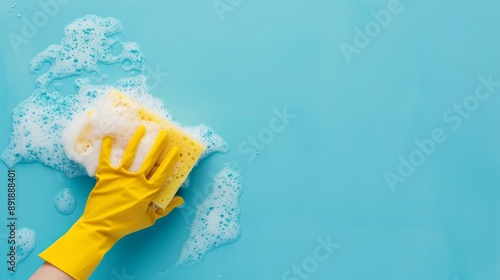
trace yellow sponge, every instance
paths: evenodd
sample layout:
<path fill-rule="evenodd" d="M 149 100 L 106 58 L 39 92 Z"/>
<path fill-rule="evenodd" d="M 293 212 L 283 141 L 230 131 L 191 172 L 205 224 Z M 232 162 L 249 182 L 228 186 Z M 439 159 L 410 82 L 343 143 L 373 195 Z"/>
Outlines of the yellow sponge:
<path fill-rule="evenodd" d="M 112 110 L 118 112 L 126 112 L 127 119 L 135 119 L 129 123 L 133 126 L 144 125 L 148 134 L 148 127 L 157 127 L 167 130 L 168 134 L 168 143 L 166 149 L 160 157 L 160 161 L 165 156 L 167 151 L 176 145 L 180 150 L 180 159 L 172 174 L 160 191 L 152 201 L 158 207 L 165 209 L 172 197 L 177 191 L 184 181 L 206 148 L 201 143 L 194 139 L 181 129 L 171 122 L 157 115 L 138 103 L 114 89 L 110 91 L 108 99 L 111 102 Z M 80 133 L 75 138 L 76 142 L 72 148 L 78 155 L 83 155 L 93 148 L 96 141 L 102 139 L 96 139 L 95 128 L 105 132 L 106 129 L 100 128 L 96 128 L 96 123 L 91 119 L 94 117 L 94 110 L 88 112 L 85 119 L 81 125 Z M 135 130 L 136 126 L 128 129 Z M 112 121 L 107 125 L 114 125 Z M 105 116 L 99 116 L 100 119 Z"/>

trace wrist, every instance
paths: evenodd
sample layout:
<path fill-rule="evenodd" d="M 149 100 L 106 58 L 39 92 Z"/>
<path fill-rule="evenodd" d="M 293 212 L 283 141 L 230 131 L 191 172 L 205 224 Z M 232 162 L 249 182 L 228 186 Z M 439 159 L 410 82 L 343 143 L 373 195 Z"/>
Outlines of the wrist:
<path fill-rule="evenodd" d="M 118 239 L 114 238 L 105 230 L 83 221 L 79 219 L 65 234 L 39 255 L 43 259 L 54 266 L 76 279 L 87 279 L 93 272 L 109 249 L 115 244 Z"/>

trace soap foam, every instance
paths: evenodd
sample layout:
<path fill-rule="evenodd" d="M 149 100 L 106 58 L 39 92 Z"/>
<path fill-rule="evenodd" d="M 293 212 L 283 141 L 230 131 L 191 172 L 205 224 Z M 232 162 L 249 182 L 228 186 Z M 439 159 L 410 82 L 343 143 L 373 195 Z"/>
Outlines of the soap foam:
<path fill-rule="evenodd" d="M 143 52 L 139 51 L 138 43 L 128 42 L 121 42 L 122 52 L 116 56 L 112 54 L 112 45 L 120 42 L 119 37 L 112 37 L 123 31 L 123 26 L 118 20 L 110 17 L 104 18 L 93 15 L 88 15 L 83 18 L 78 19 L 65 27 L 64 35 L 60 45 L 50 45 L 46 50 L 41 52 L 34 57 L 30 63 L 30 71 L 33 73 L 41 68 L 44 62 L 50 62 L 51 66 L 48 72 L 39 76 L 36 80 L 36 84 L 38 88 L 48 88 L 48 85 L 55 79 L 65 78 L 70 75 L 80 75 L 84 71 L 89 72 L 100 72 L 99 63 L 111 64 L 121 62 L 127 62 L 122 64 L 122 68 L 126 71 L 134 70 L 139 70 L 143 71 L 145 68 Z"/>
<path fill-rule="evenodd" d="M 86 169 L 88 174 L 93 176 L 96 172 L 101 146 L 97 141 L 108 135 L 113 137 L 113 146 L 110 157 L 110 161 L 113 166 L 118 166 L 123 156 L 126 147 L 139 125 L 144 125 L 147 132 L 141 140 L 133 162 L 129 171 L 137 172 L 149 151 L 153 145 L 161 129 L 158 124 L 150 122 L 143 122 L 140 117 L 136 112 L 138 110 L 124 106 L 114 106 L 121 101 L 117 95 L 107 94 L 96 99 L 89 105 L 88 110 L 78 115 L 67 126 L 62 135 L 62 141 L 67 157 L 82 164 Z M 83 135 L 85 139 L 80 139 Z"/>
<path fill-rule="evenodd" d="M 64 215 L 68 215 L 72 213 L 74 210 L 76 206 L 76 200 L 70 188 L 64 188 L 59 191 L 59 193 L 55 196 L 54 200 L 54 204 L 58 212 Z"/>
<path fill-rule="evenodd" d="M 23 227 L 16 230 L 16 262 L 18 263 L 22 261 L 28 257 L 31 253 L 35 247 L 36 243 L 36 232 L 28 227 Z"/>
<path fill-rule="evenodd" d="M 190 229 L 190 233 L 174 266 L 181 266 L 192 265 L 201 261 L 204 255 L 209 251 L 227 243 L 235 241 L 241 235 L 241 227 L 239 221 L 240 207 L 239 209 L 238 200 L 242 190 L 242 186 L 240 180 L 240 176 L 237 172 L 226 166 L 216 174 L 213 185 L 213 189 L 210 195 L 197 207 L 194 219 Z"/>
<path fill-rule="evenodd" d="M 200 159 L 214 152 L 227 152 L 229 148 L 228 144 L 210 128 L 204 124 L 189 127 L 178 124 L 160 99 L 151 95 L 147 82 L 145 58 L 137 42 L 122 42 L 116 35 L 123 31 L 123 27 L 119 21 L 113 18 L 103 18 L 93 15 L 87 15 L 66 26 L 64 36 L 59 45 L 52 45 L 35 56 L 30 63 L 30 71 L 35 74 L 42 68 L 44 63 L 50 63 L 50 68 L 36 79 L 36 89 L 31 96 L 13 109 L 12 122 L 12 129 L 9 146 L 2 152 L 1 159 L 11 168 L 19 162 L 38 162 L 62 172 L 69 177 L 88 175 L 84 165 L 71 160 L 66 156 L 61 138 L 63 132 L 82 113 L 94 102 L 109 92 L 111 88 L 115 88 L 147 108 L 151 111 L 175 124 L 206 147 Z M 240 234 L 238 198 L 242 189 L 239 179 L 239 174 L 226 167 L 215 178 L 213 192 L 198 208 L 190 233 L 179 258 L 176 264 L 185 265 L 199 262 L 206 252 L 228 242 L 236 240 Z M 18 229 L 18 255 L 20 260 L 26 258 L 35 246 L 36 232 L 28 228 Z M 108 76 L 99 66 L 117 64 L 128 73 L 113 84 L 102 84 Z M 59 90 L 71 87 L 62 85 L 73 76 L 83 76 L 74 80 L 75 93 L 64 96 Z M 61 204 L 56 203 L 56 207 L 71 201 L 68 191 L 60 191 Z M 112 52 L 113 46 L 119 44 L 122 50 L 117 54 Z M 82 77 L 95 74 L 99 77 Z M 190 183 L 186 179 L 185 186 Z M 53 84 L 53 90 L 49 90 Z"/>
<path fill-rule="evenodd" d="M 205 125 L 190 127 L 177 124 L 161 100 L 151 95 L 147 83 L 145 58 L 137 42 L 122 42 L 116 35 L 124 30 L 121 23 L 115 18 L 103 18 L 93 15 L 87 15 L 66 26 L 65 35 L 59 45 L 52 45 L 35 56 L 30 63 L 30 71 L 36 73 L 44 63 L 50 63 L 50 69 L 35 80 L 37 88 L 33 94 L 14 109 L 12 119 L 12 129 L 9 145 L 1 155 L 2 160 L 11 168 L 19 162 L 39 162 L 62 172 L 70 178 L 83 175 L 90 175 L 84 167 L 87 163 L 80 164 L 66 157 L 61 136 L 66 127 L 71 125 L 74 118 L 86 110 L 92 102 L 108 93 L 111 88 L 115 88 L 158 115 L 184 129 L 187 133 L 207 147 L 202 158 L 217 151 L 226 153 L 229 149 L 226 142 Z M 64 96 L 57 90 L 63 87 L 59 84 L 65 78 L 91 73 L 96 73 L 103 76 L 100 64 L 119 64 L 124 71 L 139 72 L 136 76 L 118 79 L 114 85 L 92 84 L 103 81 L 89 78 L 77 78 L 74 82 L 76 93 Z M 119 54 L 112 53 L 114 43 L 122 46 Z M 53 91 L 48 91 L 51 83 L 56 83 Z"/>

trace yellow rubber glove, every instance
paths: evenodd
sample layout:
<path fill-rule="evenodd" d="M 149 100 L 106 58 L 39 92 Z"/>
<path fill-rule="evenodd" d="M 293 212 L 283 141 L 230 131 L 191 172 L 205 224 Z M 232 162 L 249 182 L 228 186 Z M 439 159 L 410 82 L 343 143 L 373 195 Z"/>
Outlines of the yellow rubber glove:
<path fill-rule="evenodd" d="M 165 149 L 167 136 L 167 131 L 161 131 L 138 172 L 132 172 L 128 171 L 134 159 L 139 143 L 145 133 L 145 128 L 141 126 L 136 132 L 129 143 L 124 153 L 120 166 L 114 168 L 110 162 L 110 155 L 112 148 L 112 138 L 106 137 L 102 140 L 102 144 L 98 167 L 96 173 L 96 184 L 89 196 L 83 214 L 69 230 L 69 231 L 38 256 L 76 279 L 87 279 L 98 265 L 107 251 L 121 238 L 129 234 L 153 225 L 157 219 L 166 215 L 174 208 L 183 204 L 183 198 L 175 196 L 165 210 L 149 207 L 150 202 L 170 175 L 179 157 L 179 147 L 174 147 L 163 157 L 162 153 Z M 162 163 L 158 163 L 160 157 Z"/>

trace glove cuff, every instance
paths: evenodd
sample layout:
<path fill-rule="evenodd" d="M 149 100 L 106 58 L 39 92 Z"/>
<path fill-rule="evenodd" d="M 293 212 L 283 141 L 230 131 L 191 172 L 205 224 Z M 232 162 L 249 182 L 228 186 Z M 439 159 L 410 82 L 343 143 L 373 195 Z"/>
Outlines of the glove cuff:
<path fill-rule="evenodd" d="M 115 244 L 117 240 L 113 240 L 104 232 L 94 227 L 89 227 L 79 219 L 67 232 L 48 248 L 38 255 L 41 258 L 77 280 L 88 279 L 109 249 Z"/>

